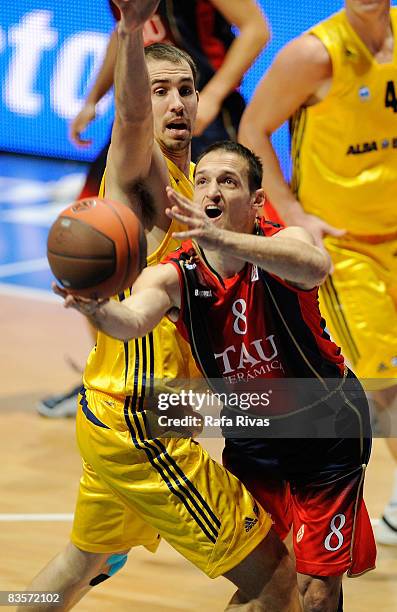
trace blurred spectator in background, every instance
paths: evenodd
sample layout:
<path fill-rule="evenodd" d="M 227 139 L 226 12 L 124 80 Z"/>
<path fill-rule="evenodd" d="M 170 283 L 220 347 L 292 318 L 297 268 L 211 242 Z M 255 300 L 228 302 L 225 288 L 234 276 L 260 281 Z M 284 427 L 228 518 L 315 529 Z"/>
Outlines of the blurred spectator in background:
<path fill-rule="evenodd" d="M 197 88 L 201 92 L 194 136 L 192 143 L 192 161 L 212 142 L 227 139 L 236 140 L 240 119 L 245 107 L 244 99 L 237 89 L 245 73 L 269 41 L 270 35 L 268 24 L 255 0 L 161 0 L 157 13 L 146 23 L 144 30 L 144 45 L 162 42 L 173 44 L 187 51 L 198 66 Z M 117 28 L 111 34 L 104 60 L 95 81 L 88 94 L 83 107 L 72 123 L 70 129 L 70 137 L 79 146 L 89 147 L 93 141 L 84 138 L 83 132 L 96 115 L 96 106 L 113 85 L 113 77 L 117 53 Z M 65 393 L 46 398 L 39 402 L 38 410 L 41 415 L 49 417 L 73 416 L 76 411 L 77 395 L 81 387 L 80 383 Z M 105 167 L 109 141 L 91 165 L 84 185 L 78 199 L 97 195 Z M 115 18 L 119 19 L 118 9 L 110 0 L 109 4 Z M 234 35 L 232 27 L 238 28 L 238 36 Z M 97 333 L 92 329 L 94 343 Z"/>

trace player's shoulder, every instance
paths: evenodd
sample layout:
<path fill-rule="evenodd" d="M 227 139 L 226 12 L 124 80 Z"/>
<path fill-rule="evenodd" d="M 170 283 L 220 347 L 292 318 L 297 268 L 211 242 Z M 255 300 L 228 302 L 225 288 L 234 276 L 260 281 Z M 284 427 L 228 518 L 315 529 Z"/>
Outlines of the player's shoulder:
<path fill-rule="evenodd" d="M 170 252 L 162 259 L 161 263 L 171 263 L 186 262 L 193 258 L 197 256 L 196 250 L 191 240 L 187 240 L 182 243 L 178 248 Z"/>
<path fill-rule="evenodd" d="M 292 238 L 297 239 L 310 244 L 314 244 L 314 240 L 312 234 L 305 228 L 301 226 L 297 226 L 293 225 L 293 226 L 284 227 L 280 233 L 279 231 L 279 235 L 286 238 Z"/>
<path fill-rule="evenodd" d="M 300 226 L 289 226 L 287 227 L 281 223 L 270 220 L 269 219 L 261 218 L 259 222 L 259 230 L 257 233 L 266 237 L 277 236 L 281 238 L 294 238 L 310 244 L 315 244 L 312 235 L 304 228 Z"/>
<path fill-rule="evenodd" d="M 299 66 L 303 68 L 307 67 L 326 70 L 330 67 L 331 59 L 328 51 L 321 39 L 309 30 L 287 43 L 278 54 L 275 61 L 275 65 L 284 65 L 292 67 Z"/>
<path fill-rule="evenodd" d="M 264 236 L 269 237 L 278 233 L 286 227 L 282 224 L 271 220 L 264 217 L 260 217 L 257 221 L 256 229 L 256 233 Z"/>

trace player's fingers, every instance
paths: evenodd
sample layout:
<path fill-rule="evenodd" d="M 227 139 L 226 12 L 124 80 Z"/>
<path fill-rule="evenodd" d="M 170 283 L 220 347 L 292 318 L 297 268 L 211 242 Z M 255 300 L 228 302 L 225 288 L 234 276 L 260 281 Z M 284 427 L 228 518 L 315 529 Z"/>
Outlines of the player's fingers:
<path fill-rule="evenodd" d="M 83 139 L 79 133 L 75 133 L 77 134 L 75 136 L 71 135 L 71 138 L 74 142 L 76 144 L 79 146 L 84 147 L 90 146 L 92 143 L 92 139 Z"/>
<path fill-rule="evenodd" d="M 73 307 L 78 309 L 79 305 L 73 295 L 67 294 L 65 297 L 65 298 L 64 306 L 67 308 Z"/>
<path fill-rule="evenodd" d="M 174 205 L 172 208 L 167 208 L 165 212 L 170 218 L 177 218 L 178 215 L 182 215 L 184 213 L 183 212 L 179 206 Z M 185 212 L 184 216 L 188 218 L 192 218 L 191 217 L 190 213 L 186 214 L 187 211 L 183 211 Z"/>
<path fill-rule="evenodd" d="M 178 193 L 173 189 L 169 186 L 167 186 L 166 189 L 167 194 L 170 201 L 173 205 L 181 208 L 187 211 L 191 211 L 193 208 L 190 200 Z"/>
<path fill-rule="evenodd" d="M 92 143 L 92 139 L 87 139 L 82 137 L 81 134 L 86 128 L 88 124 L 88 121 L 79 120 L 75 120 L 71 125 L 69 130 L 70 138 L 73 142 L 79 146 L 87 146 Z"/>
<path fill-rule="evenodd" d="M 172 207 L 174 208 L 167 208 L 165 212 L 166 212 L 166 214 L 169 218 L 177 220 L 180 220 L 181 215 L 182 217 L 181 213 L 178 213 L 176 207 Z"/>
<path fill-rule="evenodd" d="M 196 227 L 199 221 L 189 216 L 185 215 L 182 214 L 178 212 L 173 208 L 174 209 L 166 209 L 169 210 L 168 217 L 169 215 L 169 217 L 189 226 L 190 227 Z"/>
<path fill-rule="evenodd" d="M 70 125 L 69 130 L 70 138 L 74 140 L 78 140 L 80 138 L 80 134 L 83 130 L 82 126 L 78 120 L 74 120 Z"/>
<path fill-rule="evenodd" d="M 59 286 L 54 282 L 52 282 L 51 285 L 51 287 L 54 293 L 64 298 L 67 294 L 66 290 Z"/>
<path fill-rule="evenodd" d="M 176 239 L 180 240 L 180 241 L 188 239 L 197 236 L 198 232 L 194 229 L 190 230 L 189 230 L 181 232 L 173 232 L 172 236 Z"/>
<path fill-rule="evenodd" d="M 345 229 L 335 228 L 335 227 L 328 224 L 324 224 L 324 228 L 326 233 L 333 236 L 338 237 L 340 237 L 346 234 L 346 230 Z"/>

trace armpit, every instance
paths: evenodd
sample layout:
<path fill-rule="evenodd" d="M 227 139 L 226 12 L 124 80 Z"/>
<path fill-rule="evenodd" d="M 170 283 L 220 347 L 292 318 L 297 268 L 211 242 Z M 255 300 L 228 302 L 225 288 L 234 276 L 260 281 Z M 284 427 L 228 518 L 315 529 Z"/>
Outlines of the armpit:
<path fill-rule="evenodd" d="M 166 316 L 174 323 L 176 323 L 179 319 L 180 313 L 180 309 L 176 307 L 172 307 L 167 311 Z"/>
<path fill-rule="evenodd" d="M 145 184 L 143 180 L 138 180 L 133 183 L 131 188 L 131 192 L 133 197 L 137 201 L 140 208 L 137 212 L 140 216 L 145 227 L 147 229 L 154 223 L 156 216 L 156 209 L 153 197 L 149 190 Z"/>

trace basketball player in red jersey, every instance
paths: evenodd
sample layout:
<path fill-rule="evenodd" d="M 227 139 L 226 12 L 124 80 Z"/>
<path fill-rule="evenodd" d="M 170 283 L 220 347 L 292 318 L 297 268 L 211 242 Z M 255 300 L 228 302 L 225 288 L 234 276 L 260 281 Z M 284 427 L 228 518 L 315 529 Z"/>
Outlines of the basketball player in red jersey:
<path fill-rule="evenodd" d="M 290 435 L 288 440 L 277 438 L 227 438 L 224 454 L 226 466 L 241 477 L 270 510 L 279 534 L 285 538 L 292 524 L 299 588 L 304 612 L 335 612 L 338 608 L 342 576 L 347 571 L 350 576 L 358 575 L 374 567 L 376 554 L 372 530 L 362 495 L 364 473 L 370 452 L 368 406 L 361 386 L 346 366 L 338 348 L 325 333 L 317 302 L 317 287 L 329 271 L 329 258 L 302 228 L 291 227 L 283 229 L 256 217 L 263 203 L 261 163 L 250 151 L 233 142 L 215 144 L 200 158 L 196 169 L 194 205 L 168 188 L 171 207 L 167 214 L 190 228 L 177 234 L 179 238 L 188 240 L 159 266 L 146 269 L 135 284 L 133 295 L 122 303 L 78 299 L 67 295 L 63 289 L 55 288 L 56 292 L 66 298 L 65 303 L 85 314 L 96 327 L 123 341 L 146 333 L 167 313 L 178 329 L 193 345 L 197 362 L 208 379 L 221 379 L 229 390 L 255 379 L 270 379 L 287 377 L 312 378 L 320 385 L 325 383 L 329 389 L 318 391 L 318 400 L 306 423 L 313 427 L 319 411 L 327 407 L 335 412 L 335 426 L 342 436 L 319 439 L 315 437 L 291 438 L 292 428 L 301 426 L 292 403 L 281 408 L 285 418 L 282 428 L 271 424 L 270 435 Z"/>

